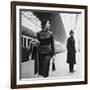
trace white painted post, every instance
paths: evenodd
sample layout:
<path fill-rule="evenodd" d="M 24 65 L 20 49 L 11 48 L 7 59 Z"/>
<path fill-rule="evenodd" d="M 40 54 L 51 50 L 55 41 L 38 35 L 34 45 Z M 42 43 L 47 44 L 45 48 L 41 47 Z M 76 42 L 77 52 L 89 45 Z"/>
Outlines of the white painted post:
<path fill-rule="evenodd" d="M 28 49 L 28 38 L 26 38 L 26 46 Z"/>

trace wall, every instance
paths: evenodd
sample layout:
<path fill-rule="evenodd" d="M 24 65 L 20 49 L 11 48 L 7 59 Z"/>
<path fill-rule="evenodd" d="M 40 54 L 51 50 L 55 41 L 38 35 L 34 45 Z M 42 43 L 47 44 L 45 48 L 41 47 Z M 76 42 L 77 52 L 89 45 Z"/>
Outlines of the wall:
<path fill-rule="evenodd" d="M 0 0 L 0 90 L 10 90 L 10 1 L 12 0 Z M 89 84 L 87 85 L 82 85 L 68 86 L 54 87 L 38 88 L 34 88 L 30 90 L 42 90 L 42 89 L 45 90 L 61 90 L 59 89 L 64 90 L 62 89 L 67 90 L 73 90 L 71 89 L 76 90 L 76 89 L 81 90 L 89 90 L 90 88 L 90 77 L 89 78 Z M 35 0 L 29 0 L 35 2 L 35 1 L 38 2 L 42 2 L 46 1 L 44 2 L 55 3 L 74 4 L 79 4 L 88 5 L 89 7 L 88 6 L 89 10 L 90 8 L 89 4 L 90 6 L 90 0 L 37 0 L 39 1 Z M 89 24 L 90 22 L 90 17 L 88 17 L 88 18 Z M 90 71 L 89 69 L 88 75 L 89 74 L 88 76 L 90 76 Z M 88 46 L 90 46 L 90 42 L 88 42 Z M 90 15 L 90 9 L 89 11 L 88 9 L 89 13 L 88 11 L 89 15 L 88 16 Z M 88 28 L 88 30 L 89 30 L 90 29 L 90 25 Z M 88 50 L 90 50 L 90 47 L 88 47 Z M 88 64 L 90 64 L 90 61 L 88 61 Z M 90 68 L 90 65 L 88 65 L 88 68 Z M 90 31 L 89 31 L 88 31 L 88 35 L 90 32 Z M 89 58 L 88 60 L 90 59 L 90 55 L 88 58 Z M 90 34 L 89 37 L 87 38 L 90 38 Z M 25 90 L 24 88 L 23 90 Z M 29 90 L 31 89 L 27 89 Z"/>

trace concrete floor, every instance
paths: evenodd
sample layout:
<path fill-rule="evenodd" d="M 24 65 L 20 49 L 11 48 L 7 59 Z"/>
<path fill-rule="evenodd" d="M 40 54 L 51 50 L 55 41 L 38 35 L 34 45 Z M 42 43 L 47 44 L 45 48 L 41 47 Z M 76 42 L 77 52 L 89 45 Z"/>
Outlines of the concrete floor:
<path fill-rule="evenodd" d="M 50 68 L 49 77 L 63 77 L 67 76 L 72 77 L 73 76 L 80 77 L 81 75 L 81 67 L 82 69 L 81 64 L 81 60 L 79 58 L 80 54 L 78 51 L 76 54 L 76 63 L 77 63 L 74 67 L 76 72 L 72 73 L 69 73 L 69 67 L 67 63 L 66 62 L 67 53 L 65 51 L 64 53 L 60 53 L 56 55 L 55 63 L 56 69 L 56 71 L 52 71 L 52 59 L 50 63 Z M 36 76 L 34 74 L 34 60 L 30 60 L 21 64 L 21 78 L 36 78 Z"/>

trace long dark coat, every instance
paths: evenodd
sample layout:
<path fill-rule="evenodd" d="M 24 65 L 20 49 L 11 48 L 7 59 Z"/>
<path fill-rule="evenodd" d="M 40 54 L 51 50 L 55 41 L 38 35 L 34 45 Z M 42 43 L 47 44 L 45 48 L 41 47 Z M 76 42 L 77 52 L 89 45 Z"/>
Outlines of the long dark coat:
<path fill-rule="evenodd" d="M 73 37 L 74 36 L 72 36 L 68 38 L 67 43 L 67 63 L 72 64 L 76 64 L 75 53 L 76 53 L 75 46 L 75 41 Z"/>
<path fill-rule="evenodd" d="M 48 77 L 48 74 L 49 74 L 49 65 L 50 65 L 50 60 L 51 58 L 54 54 L 55 53 L 55 49 L 54 49 L 54 40 L 53 39 L 52 33 L 48 31 L 40 31 L 39 33 L 37 33 L 37 36 L 40 43 L 39 48 L 38 48 L 38 64 L 39 64 L 38 71 L 37 72 L 39 73 L 39 75 L 45 76 L 44 77 Z M 51 48 L 50 52 L 47 53 L 45 53 L 45 49 L 44 48 L 42 50 L 40 49 L 40 47 L 45 47 L 49 45 Z M 47 49 L 46 52 L 47 52 Z M 41 51 L 40 50 L 41 50 Z M 42 51 L 43 51 L 43 52 Z"/>

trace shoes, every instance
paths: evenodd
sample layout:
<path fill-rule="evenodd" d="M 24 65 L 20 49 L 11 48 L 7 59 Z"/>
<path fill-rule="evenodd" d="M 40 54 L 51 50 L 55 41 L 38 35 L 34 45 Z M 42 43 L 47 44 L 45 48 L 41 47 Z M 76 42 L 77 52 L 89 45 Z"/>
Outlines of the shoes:
<path fill-rule="evenodd" d="M 72 71 L 69 72 L 72 73 L 77 72 L 74 70 Z"/>
<path fill-rule="evenodd" d="M 37 78 L 38 77 L 38 73 L 34 75 L 34 78 Z"/>
<path fill-rule="evenodd" d="M 43 78 L 43 76 L 38 74 L 38 73 L 34 75 L 34 78 Z"/>

